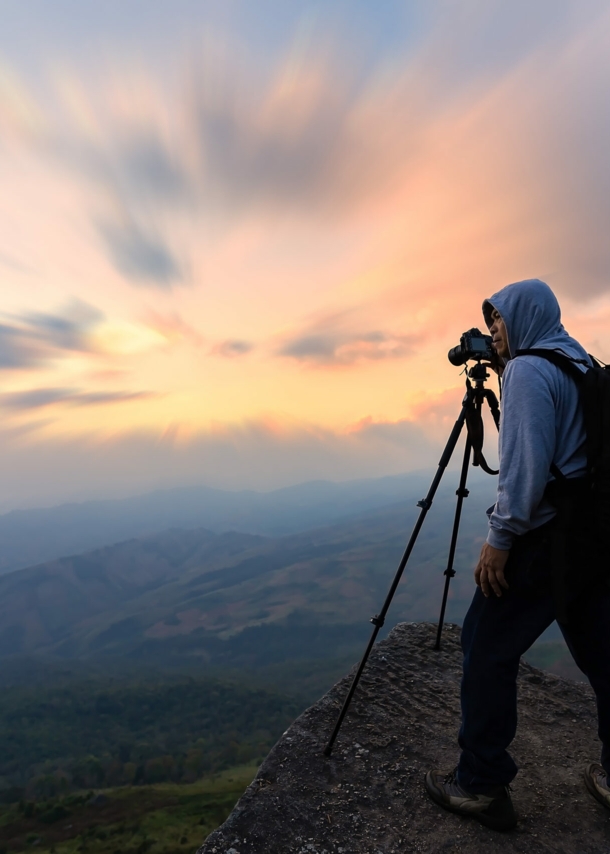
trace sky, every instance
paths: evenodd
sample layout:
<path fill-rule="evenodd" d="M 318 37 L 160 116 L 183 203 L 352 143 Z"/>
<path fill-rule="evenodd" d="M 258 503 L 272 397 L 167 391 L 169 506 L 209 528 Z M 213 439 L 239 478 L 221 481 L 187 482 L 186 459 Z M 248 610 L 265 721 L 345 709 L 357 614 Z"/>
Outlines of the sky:
<path fill-rule="evenodd" d="M 605 2 L 546 0 L 291 1 L 177 0 L 0 0 L 0 511 L 188 485 L 267 489 L 322 477 L 339 480 L 401 473 L 434 466 L 461 404 L 464 377 L 445 357 L 465 329 L 482 324 L 481 301 L 508 282 L 536 276 L 548 282 L 561 300 L 565 325 L 591 352 L 610 362 L 610 10 Z"/>

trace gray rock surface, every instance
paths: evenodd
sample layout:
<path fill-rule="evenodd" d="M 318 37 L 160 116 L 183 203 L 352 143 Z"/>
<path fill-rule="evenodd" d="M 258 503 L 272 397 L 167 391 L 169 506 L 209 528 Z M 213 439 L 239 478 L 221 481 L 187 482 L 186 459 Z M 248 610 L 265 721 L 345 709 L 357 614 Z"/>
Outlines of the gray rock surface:
<path fill-rule="evenodd" d="M 520 728 L 511 750 L 521 770 L 513 785 L 513 798 L 520 817 L 518 829 L 502 835 L 475 822 L 444 811 L 429 800 L 423 788 L 424 773 L 431 767 L 451 769 L 456 763 L 461 657 L 458 626 L 446 626 L 442 651 L 433 651 L 434 625 L 402 623 L 374 649 L 330 759 L 322 754 L 349 684 L 349 674 L 295 721 L 271 752 L 225 824 L 211 834 L 197 854 L 404 854 L 408 852 L 459 852 L 466 854 L 513 852 L 568 854 L 607 854 L 610 850 L 610 813 L 588 795 L 581 780 L 584 764 L 599 758 L 594 697 L 588 684 L 568 681 L 522 663 L 519 680 Z"/>

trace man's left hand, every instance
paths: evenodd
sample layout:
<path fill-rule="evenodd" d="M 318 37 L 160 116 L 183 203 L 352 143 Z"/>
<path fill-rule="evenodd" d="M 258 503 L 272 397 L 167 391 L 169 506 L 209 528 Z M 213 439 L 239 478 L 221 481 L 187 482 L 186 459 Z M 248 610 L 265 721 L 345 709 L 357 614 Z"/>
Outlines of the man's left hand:
<path fill-rule="evenodd" d="M 483 544 L 479 560 L 474 573 L 475 580 L 485 596 L 489 597 L 493 591 L 497 597 L 502 597 L 502 589 L 508 589 L 508 584 L 504 576 L 504 571 L 510 552 L 509 550 L 501 550 L 494 547 L 487 543 Z"/>

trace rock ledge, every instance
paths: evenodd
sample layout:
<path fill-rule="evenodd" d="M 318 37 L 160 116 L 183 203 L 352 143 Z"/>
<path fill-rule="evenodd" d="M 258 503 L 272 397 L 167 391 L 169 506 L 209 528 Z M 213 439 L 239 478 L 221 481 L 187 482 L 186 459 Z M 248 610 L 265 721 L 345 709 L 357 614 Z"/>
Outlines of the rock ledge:
<path fill-rule="evenodd" d="M 582 781 L 582 768 L 599 756 L 594 698 L 588 684 L 568 681 L 522 663 L 519 691 L 520 726 L 511 752 L 522 769 L 513 786 L 513 796 L 520 818 L 518 829 L 507 834 L 494 833 L 475 822 L 442 811 L 429 800 L 423 789 L 423 776 L 429 767 L 453 768 L 456 760 L 461 657 L 458 626 L 446 626 L 442 651 L 434 652 L 435 625 L 423 623 L 402 623 L 374 649 L 330 760 L 322 753 L 348 687 L 348 675 L 295 721 L 271 752 L 225 824 L 211 834 L 197 854 L 403 854 L 407 852 L 456 852 L 482 854 L 515 852 L 565 854 L 603 854 L 610 851 L 610 814 L 587 794 Z"/>

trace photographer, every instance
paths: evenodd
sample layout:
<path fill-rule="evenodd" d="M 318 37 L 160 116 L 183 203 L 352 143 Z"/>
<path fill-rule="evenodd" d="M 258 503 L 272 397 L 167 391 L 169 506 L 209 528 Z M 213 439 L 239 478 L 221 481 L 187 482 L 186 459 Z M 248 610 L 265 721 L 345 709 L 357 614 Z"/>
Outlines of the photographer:
<path fill-rule="evenodd" d="M 474 818 L 493 829 L 508 830 L 517 822 L 508 787 L 519 770 L 507 750 L 515 735 L 517 723 L 517 676 L 520 658 L 556 618 L 571 653 L 596 692 L 602 750 L 601 765 L 593 763 L 584 771 L 587 790 L 610 810 L 610 656 L 610 589 L 588 567 L 586 542 L 581 554 L 581 575 L 590 589 L 575 591 L 567 585 L 561 587 L 556 546 L 558 529 L 556 508 L 549 499 L 558 481 L 581 479 L 587 474 L 584 421 L 577 382 L 548 359 L 516 352 L 533 348 L 558 351 L 571 358 L 584 372 L 591 363 L 584 349 L 562 327 L 558 302 L 547 284 L 535 279 L 509 285 L 483 303 L 483 312 L 499 362 L 504 365 L 502 415 L 499 443 L 500 465 L 497 499 L 489 518 L 489 532 L 474 573 L 477 589 L 463 625 L 462 725 L 459 733 L 460 759 L 454 772 L 429 771 L 425 785 L 431 797 L 444 808 Z M 558 785 L 550 775 L 547 781 L 549 798 Z"/>

